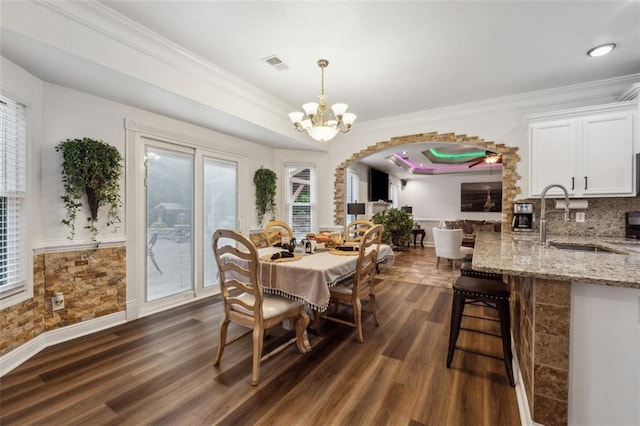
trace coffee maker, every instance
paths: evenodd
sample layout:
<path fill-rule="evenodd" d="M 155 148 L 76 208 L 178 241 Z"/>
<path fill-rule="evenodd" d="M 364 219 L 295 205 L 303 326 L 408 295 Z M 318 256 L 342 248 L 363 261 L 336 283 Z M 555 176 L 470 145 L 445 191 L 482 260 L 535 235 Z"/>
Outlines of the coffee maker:
<path fill-rule="evenodd" d="M 529 203 L 514 203 L 514 212 L 512 224 L 513 231 L 522 232 L 529 232 L 534 231 L 534 215 L 533 204 Z"/>

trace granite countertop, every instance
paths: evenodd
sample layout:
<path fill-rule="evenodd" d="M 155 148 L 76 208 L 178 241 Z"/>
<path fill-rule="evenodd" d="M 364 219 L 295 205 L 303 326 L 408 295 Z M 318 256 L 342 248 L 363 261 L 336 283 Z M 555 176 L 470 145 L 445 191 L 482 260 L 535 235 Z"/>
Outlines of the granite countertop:
<path fill-rule="evenodd" d="M 596 237 L 548 236 L 548 241 L 579 246 L 593 246 L 614 252 L 602 251 L 593 252 L 561 249 L 553 246 L 545 247 L 538 244 L 538 233 L 527 234 L 479 232 L 476 239 L 473 257 L 473 268 L 481 271 L 502 273 L 508 275 L 532 277 L 563 281 L 577 281 L 594 284 L 633 288 L 640 288 L 640 241 L 622 238 Z"/>

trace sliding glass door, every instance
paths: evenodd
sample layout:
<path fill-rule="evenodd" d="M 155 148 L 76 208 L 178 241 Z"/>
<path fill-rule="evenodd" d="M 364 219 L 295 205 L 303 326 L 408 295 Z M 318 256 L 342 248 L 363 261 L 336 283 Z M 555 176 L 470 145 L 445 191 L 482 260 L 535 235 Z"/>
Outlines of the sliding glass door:
<path fill-rule="evenodd" d="M 194 288 L 192 231 L 194 196 L 193 198 L 194 166 L 194 151 L 189 149 L 170 149 L 147 145 L 145 154 L 146 158 L 146 221 L 147 260 L 146 301 L 148 302 L 186 292 L 192 292 Z"/>
<path fill-rule="evenodd" d="M 237 229 L 237 219 L 238 215 L 237 202 L 237 162 L 217 158 L 205 157 L 203 171 L 203 193 L 204 247 L 204 287 L 210 287 L 218 284 L 218 271 L 212 250 L 212 234 L 217 228 Z"/>
<path fill-rule="evenodd" d="M 145 139 L 144 153 L 145 157 L 145 260 L 144 311 L 152 312 L 181 303 L 186 299 L 201 296 L 215 291 L 218 284 L 218 272 L 212 252 L 212 233 L 219 228 L 238 229 L 238 161 L 234 158 L 206 150 L 153 140 Z"/>

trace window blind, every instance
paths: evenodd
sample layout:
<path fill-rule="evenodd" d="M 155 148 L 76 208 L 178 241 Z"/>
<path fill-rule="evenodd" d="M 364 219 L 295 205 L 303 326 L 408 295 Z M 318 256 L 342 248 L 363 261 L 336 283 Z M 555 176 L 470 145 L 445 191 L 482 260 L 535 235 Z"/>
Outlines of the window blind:
<path fill-rule="evenodd" d="M 25 266 L 26 254 L 26 217 L 25 206 L 27 181 L 26 146 L 26 111 L 25 106 L 0 94 L 0 254 L 0 298 L 8 297 L 24 290 L 26 283 L 26 270 Z"/>
<path fill-rule="evenodd" d="M 284 168 L 283 200 L 284 210 L 283 214 L 286 222 L 291 226 L 296 239 L 304 238 L 308 232 L 317 232 L 316 195 L 316 168 L 313 166 L 303 165 L 287 164 Z"/>

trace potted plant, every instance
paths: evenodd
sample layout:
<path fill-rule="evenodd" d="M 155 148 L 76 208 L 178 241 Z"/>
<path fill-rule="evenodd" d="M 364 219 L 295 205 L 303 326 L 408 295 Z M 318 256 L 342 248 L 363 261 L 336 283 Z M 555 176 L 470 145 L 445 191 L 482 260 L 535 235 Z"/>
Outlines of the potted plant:
<path fill-rule="evenodd" d="M 402 209 L 391 208 L 377 213 L 372 217 L 372 221 L 377 224 L 381 224 L 384 226 L 383 241 L 386 243 L 391 243 L 397 247 L 404 247 L 410 239 L 414 223 L 411 215 Z"/>
<path fill-rule="evenodd" d="M 277 186 L 276 185 L 277 176 L 275 171 L 261 167 L 255 172 L 253 181 L 256 187 L 256 198 L 255 202 L 258 222 L 259 226 L 262 227 L 265 215 L 271 215 L 271 220 L 275 219 L 276 207 L 275 198 Z"/>
<path fill-rule="evenodd" d="M 64 195 L 60 197 L 64 202 L 66 210 L 66 217 L 61 221 L 71 229 L 69 239 L 73 239 L 75 232 L 75 222 L 78 210 L 83 204 L 82 199 L 86 196 L 90 212 L 85 228 L 89 229 L 92 235 L 92 241 L 96 242 L 98 214 L 100 207 L 108 205 L 107 226 L 115 225 L 120 222 L 119 211 L 121 204 L 119 189 L 122 170 L 122 156 L 116 148 L 100 140 L 88 138 L 81 139 L 67 139 L 56 146 L 55 151 L 61 151 L 63 156 L 62 171 L 62 178 L 64 186 Z"/>

